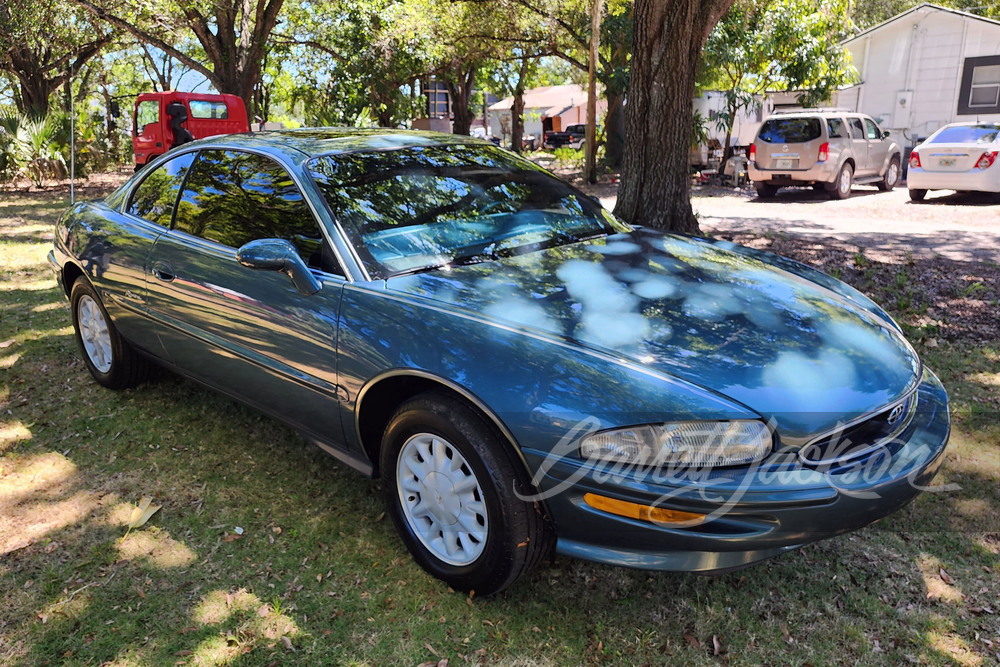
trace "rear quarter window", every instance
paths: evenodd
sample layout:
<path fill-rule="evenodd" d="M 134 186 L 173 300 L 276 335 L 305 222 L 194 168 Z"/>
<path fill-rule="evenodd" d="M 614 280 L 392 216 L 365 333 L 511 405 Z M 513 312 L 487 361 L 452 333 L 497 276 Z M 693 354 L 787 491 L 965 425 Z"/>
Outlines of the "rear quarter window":
<path fill-rule="evenodd" d="M 822 130 L 821 119 L 814 117 L 807 118 L 772 118 L 765 121 L 760 130 L 758 138 L 767 143 L 803 143 L 822 137 Z"/>

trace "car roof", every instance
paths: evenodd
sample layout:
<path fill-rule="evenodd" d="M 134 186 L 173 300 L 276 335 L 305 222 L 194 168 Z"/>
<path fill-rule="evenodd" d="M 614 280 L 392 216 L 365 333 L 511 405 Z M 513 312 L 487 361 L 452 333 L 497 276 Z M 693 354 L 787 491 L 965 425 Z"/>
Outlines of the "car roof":
<path fill-rule="evenodd" d="M 799 116 L 839 117 L 846 116 L 850 116 L 871 117 L 864 113 L 845 109 L 797 109 L 785 111 L 783 110 L 774 111 L 767 119 L 776 118 L 783 118 Z"/>
<path fill-rule="evenodd" d="M 491 146 L 490 142 L 467 136 L 430 132 L 383 128 L 371 129 L 347 128 L 305 128 L 290 130 L 279 130 L 214 136 L 186 144 L 186 147 L 205 146 L 253 149 L 274 154 L 280 154 L 293 161 L 299 161 L 305 157 L 361 151 L 387 150 L 419 146 L 472 145 Z"/>

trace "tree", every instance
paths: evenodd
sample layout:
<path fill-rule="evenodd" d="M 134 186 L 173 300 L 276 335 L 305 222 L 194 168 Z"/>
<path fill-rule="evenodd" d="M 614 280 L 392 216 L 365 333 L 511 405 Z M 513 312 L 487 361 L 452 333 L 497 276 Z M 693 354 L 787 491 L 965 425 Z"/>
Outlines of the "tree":
<path fill-rule="evenodd" d="M 695 93 L 696 73 L 702 48 L 710 32 L 733 3 L 733 0 L 637 0 L 634 9 L 633 43 L 628 102 L 625 108 L 626 142 L 623 159 L 622 182 L 615 210 L 616 214 L 633 223 L 673 231 L 696 233 L 699 229 L 689 201 L 688 155 L 692 131 L 693 111 L 691 101 Z"/>
<path fill-rule="evenodd" d="M 366 108 L 372 120 L 385 127 L 398 125 L 411 117 L 415 101 L 411 95 L 415 89 L 415 83 L 429 70 L 428 55 L 432 35 L 420 2 L 416 0 L 321 0 L 289 10 L 285 33 L 275 35 L 275 44 L 296 48 L 300 66 L 293 76 L 300 84 L 295 91 L 296 97 L 304 101 L 327 118 L 349 123 Z"/>
<path fill-rule="evenodd" d="M 842 0 L 737 0 L 711 33 L 704 48 L 702 80 L 706 87 L 725 91 L 726 107 L 717 119 L 725 133 L 723 164 L 731 155 L 730 139 L 737 114 L 759 104 L 759 97 L 770 91 L 799 91 L 799 102 L 805 106 L 814 106 L 829 99 L 835 90 L 848 81 L 853 74 L 845 50 L 838 43 L 847 34 L 847 2 Z"/>
<path fill-rule="evenodd" d="M 36 118 L 44 118 L 48 113 L 51 94 L 70 79 L 71 72 L 78 72 L 112 40 L 112 34 L 103 32 L 96 27 L 86 14 L 80 15 L 60 0 L 43 0 L 36 2 L 15 0 L 0 5 L 0 69 L 9 73 L 18 82 L 14 97 L 20 112 Z"/>
<path fill-rule="evenodd" d="M 162 0 L 156 4 L 136 0 L 68 0 L 86 9 L 102 20 L 173 57 L 204 76 L 219 92 L 233 94 L 242 98 L 248 111 L 252 112 L 253 93 L 260 80 L 263 62 L 268 48 L 268 40 L 277 23 L 284 0 L 217 0 L 203 4 L 181 0 Z M 202 60 L 175 45 L 192 34 L 196 38 L 211 68 Z"/>

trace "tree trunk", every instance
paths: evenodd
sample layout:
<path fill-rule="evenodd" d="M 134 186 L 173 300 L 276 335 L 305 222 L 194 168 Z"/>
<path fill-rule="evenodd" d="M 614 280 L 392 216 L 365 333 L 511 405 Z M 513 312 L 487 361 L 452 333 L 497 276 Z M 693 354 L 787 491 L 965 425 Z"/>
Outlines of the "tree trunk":
<path fill-rule="evenodd" d="M 607 99 L 608 109 L 605 119 L 605 164 L 612 169 L 618 169 L 621 165 L 625 142 L 624 111 L 622 107 L 623 96 L 608 94 Z"/>
<path fill-rule="evenodd" d="M 699 233 L 699 228 L 690 204 L 688 158 L 692 129 L 696 71 L 702 47 L 709 33 L 734 0 L 636 0 L 634 12 L 633 52 L 628 103 L 625 108 L 626 144 L 623 158 L 622 183 L 614 213 L 635 224 L 684 233 Z"/>
<path fill-rule="evenodd" d="M 20 96 L 22 105 L 20 112 L 34 118 L 43 118 L 49 114 L 49 97 L 58 85 L 40 75 L 32 77 L 21 77 L 19 72 Z"/>
<path fill-rule="evenodd" d="M 460 71 L 455 74 L 455 78 L 444 79 L 451 98 L 453 118 L 453 134 L 460 135 L 469 135 L 474 115 L 469 105 L 469 101 L 474 83 L 477 66 L 473 64 L 467 64 L 469 71 L 464 73 Z"/>
<path fill-rule="evenodd" d="M 518 75 L 518 79 L 514 88 L 513 102 L 511 110 L 511 147 L 513 151 L 520 154 L 523 149 L 523 144 L 524 124 L 523 120 L 524 104 L 524 93 L 529 63 L 527 59 L 522 59 Z"/>

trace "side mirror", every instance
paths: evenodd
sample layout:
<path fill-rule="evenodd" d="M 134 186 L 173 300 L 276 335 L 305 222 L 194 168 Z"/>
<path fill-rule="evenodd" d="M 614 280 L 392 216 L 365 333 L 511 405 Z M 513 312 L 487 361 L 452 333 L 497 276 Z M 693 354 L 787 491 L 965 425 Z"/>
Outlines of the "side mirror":
<path fill-rule="evenodd" d="M 291 278 L 296 288 L 301 294 L 310 295 L 319 291 L 321 287 L 320 283 L 308 268 L 293 245 L 288 241 L 281 239 L 259 239 L 245 244 L 237 250 L 237 260 L 241 265 L 253 269 L 275 271 L 283 273 Z"/>
<path fill-rule="evenodd" d="M 886 130 L 884 132 L 883 130 L 882 137 L 884 139 L 889 138 L 890 134 L 890 131 Z"/>

